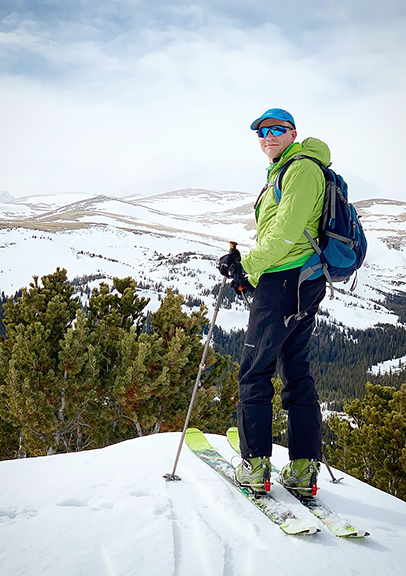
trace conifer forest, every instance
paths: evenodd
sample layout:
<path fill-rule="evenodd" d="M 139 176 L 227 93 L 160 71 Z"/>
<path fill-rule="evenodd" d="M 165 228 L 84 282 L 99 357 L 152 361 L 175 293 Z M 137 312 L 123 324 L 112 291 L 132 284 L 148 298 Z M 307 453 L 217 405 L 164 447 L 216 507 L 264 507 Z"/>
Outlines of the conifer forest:
<path fill-rule="evenodd" d="M 66 269 L 58 269 L 52 274 L 34 278 L 30 285 L 11 297 L 2 294 L 0 306 L 0 459 L 23 458 L 99 448 L 127 439 L 155 433 L 182 429 L 203 351 L 204 337 L 209 321 L 204 306 L 195 298 L 192 304 L 169 288 L 162 297 L 159 308 L 153 314 L 145 311 L 148 300 L 138 295 L 136 282 L 131 278 L 114 278 L 112 287 L 103 281 L 83 298 L 68 281 Z M 353 330 L 328 323 L 327 318 L 321 316 L 317 335 L 312 338 L 310 359 L 321 401 L 338 414 L 324 423 L 324 451 L 331 464 L 375 486 L 406 500 L 406 372 L 402 371 L 376 376 L 368 371 L 371 366 L 389 358 L 399 358 L 406 355 L 406 330 L 402 324 L 377 326 L 367 330 Z M 238 362 L 244 340 L 244 331 L 225 332 L 216 326 L 190 423 L 210 433 L 224 434 L 227 428 L 236 424 L 236 406 L 238 399 Z M 281 379 L 274 378 L 274 433 L 278 442 L 286 443 L 286 416 L 280 404 Z M 403 322 L 406 318 L 406 298 L 399 296 L 387 297 L 386 305 L 395 311 Z M 225 293 L 224 306 L 229 305 L 233 298 L 231 291 Z"/>

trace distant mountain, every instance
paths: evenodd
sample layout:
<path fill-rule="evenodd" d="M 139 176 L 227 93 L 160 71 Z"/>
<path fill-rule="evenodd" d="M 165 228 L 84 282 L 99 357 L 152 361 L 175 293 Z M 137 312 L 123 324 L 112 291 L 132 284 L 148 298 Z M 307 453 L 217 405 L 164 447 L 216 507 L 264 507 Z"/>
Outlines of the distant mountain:
<path fill-rule="evenodd" d="M 129 197 L 69 195 L 39 196 L 20 198 L 13 203 L 0 205 L 0 289 L 8 295 L 29 283 L 32 276 L 53 272 L 57 266 L 67 268 L 69 277 L 95 276 L 107 278 L 133 276 L 151 299 L 151 307 L 157 306 L 160 292 L 170 285 L 185 295 L 203 301 L 211 310 L 214 299 L 211 291 L 220 280 L 216 267 L 217 258 L 228 250 L 228 240 L 239 242 L 242 253 L 247 251 L 255 245 L 255 224 L 253 214 L 254 197 L 243 192 L 184 189 L 148 197 Z M 358 287 L 351 295 L 343 284 L 338 284 L 335 300 L 325 299 L 321 307 L 331 322 L 357 328 L 365 328 L 381 323 L 397 324 L 399 318 L 383 304 L 387 294 L 406 294 L 406 203 L 384 199 L 375 199 L 357 203 L 369 244 L 367 259 L 358 276 Z M 235 303 L 222 311 L 217 322 L 225 329 L 246 327 L 247 313 L 242 303 Z"/>
<path fill-rule="evenodd" d="M 1 191 L 0 194 L 0 203 L 11 203 L 15 202 L 15 198 L 10 194 L 6 191 Z"/>

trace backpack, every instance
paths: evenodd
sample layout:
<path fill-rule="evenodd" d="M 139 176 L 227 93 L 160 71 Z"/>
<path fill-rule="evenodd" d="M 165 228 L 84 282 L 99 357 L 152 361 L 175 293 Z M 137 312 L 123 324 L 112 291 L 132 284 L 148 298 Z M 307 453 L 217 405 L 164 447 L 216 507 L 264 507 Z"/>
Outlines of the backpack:
<path fill-rule="evenodd" d="M 365 258 L 367 249 L 367 241 L 355 207 L 348 200 L 347 184 L 342 177 L 313 157 L 299 155 L 294 157 L 285 164 L 277 175 L 274 185 L 274 193 L 277 203 L 281 202 L 282 190 L 282 178 L 290 164 L 295 161 L 306 158 L 315 162 L 322 171 L 326 182 L 324 202 L 319 225 L 318 244 L 309 234 L 305 228 L 304 233 L 315 252 L 302 267 L 299 275 L 298 296 L 298 309 L 297 314 L 285 318 L 286 327 L 293 316 L 297 321 L 306 316 L 308 312 L 300 311 L 300 286 L 303 281 L 316 278 L 324 274 L 330 287 L 330 299 L 334 298 L 333 282 L 348 282 L 353 273 L 360 268 Z M 356 276 L 349 290 L 354 291 L 356 285 Z"/>

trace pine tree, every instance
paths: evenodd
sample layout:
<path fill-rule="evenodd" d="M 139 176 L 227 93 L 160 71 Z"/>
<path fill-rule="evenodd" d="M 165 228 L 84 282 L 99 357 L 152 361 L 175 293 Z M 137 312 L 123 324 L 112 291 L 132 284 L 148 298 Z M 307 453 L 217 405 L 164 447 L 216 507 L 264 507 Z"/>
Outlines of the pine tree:
<path fill-rule="evenodd" d="M 98 368 L 99 375 L 97 389 L 94 399 L 94 409 L 98 414 L 97 429 L 94 434 L 98 446 L 106 445 L 123 439 L 121 428 L 121 417 L 117 398 L 115 398 L 115 384 L 117 376 L 121 375 L 120 368 L 122 360 L 122 339 L 131 332 L 133 339 L 137 339 L 142 329 L 143 322 L 145 318 L 143 311 L 150 300 L 138 297 L 136 292 L 137 284 L 132 278 L 128 277 L 123 279 L 113 278 L 113 287 L 111 288 L 105 283 L 100 283 L 99 287 L 94 289 L 90 298 L 88 306 L 88 328 L 92 335 L 92 344 L 97 352 Z"/>
<path fill-rule="evenodd" d="M 208 321 L 203 307 L 197 312 L 193 312 L 189 315 L 183 308 L 185 299 L 169 289 L 158 310 L 150 316 L 150 334 L 143 333 L 137 340 L 132 334 L 123 339 L 121 352 L 122 364 L 116 379 L 113 394 L 118 400 L 118 412 L 121 416 L 122 428 L 119 434 L 129 434 L 131 429 L 137 436 L 162 431 L 182 429 L 203 351 L 202 332 Z M 201 426 L 215 430 L 221 420 L 224 431 L 225 416 L 231 423 L 236 401 L 236 366 L 230 367 L 230 359 L 222 356 L 209 349 L 205 370 L 202 375 L 200 388 L 196 398 L 191 424 L 198 421 Z"/>
<path fill-rule="evenodd" d="M 180 430 L 183 425 L 203 353 L 203 336 L 208 323 L 205 307 L 188 314 L 183 297 L 168 290 L 158 310 L 145 317 L 143 311 L 148 301 L 136 295 L 136 283 L 130 278 L 114 278 L 112 288 L 103 283 L 93 291 L 86 309 L 82 311 L 80 302 L 67 282 L 66 270 L 57 269 L 55 273 L 34 280 L 16 299 L 10 300 L 4 308 L 4 324 L 7 334 L 0 337 L 0 458 L 34 456 L 100 447 L 128 438 L 168 430 Z M 224 432 L 229 425 L 235 424 L 235 409 L 238 397 L 237 380 L 238 364 L 209 348 L 193 415 L 195 422 L 210 431 Z"/>
<path fill-rule="evenodd" d="M 331 418 L 329 425 L 337 436 L 338 448 L 331 451 L 334 463 L 351 474 L 381 489 L 406 500 L 406 384 L 402 384 L 400 391 L 393 387 L 377 385 L 366 383 L 366 395 L 362 400 L 356 399 L 350 404 L 345 405 L 345 409 L 350 419 Z"/>
<path fill-rule="evenodd" d="M 204 375 L 205 382 L 199 389 L 197 394 L 195 403 L 190 422 L 190 426 L 198 427 L 204 431 L 212 433 L 225 434 L 228 427 L 236 425 L 236 407 L 238 400 L 238 371 L 239 367 L 237 363 L 232 363 L 229 356 L 224 357 L 216 353 L 213 365 Z"/>
<path fill-rule="evenodd" d="M 58 374 L 58 358 L 61 339 L 74 320 L 79 304 L 78 299 L 72 297 L 73 288 L 67 284 L 66 270 L 58 268 L 54 274 L 43 276 L 40 285 L 36 276 L 28 289 L 23 289 L 19 300 L 10 299 L 5 306 L 4 324 L 8 337 L 1 342 L 0 371 L 1 385 L 0 415 L 10 425 L 18 431 L 19 445 L 14 447 L 19 456 L 52 453 L 55 448 L 58 418 L 56 407 L 60 398 Z"/>
<path fill-rule="evenodd" d="M 6 427 L 14 429 L 14 447 L 11 451 L 21 456 L 46 454 L 106 445 L 115 439 L 117 402 L 113 394 L 114 382 L 120 362 L 120 349 L 122 337 L 132 329 L 136 337 L 141 329 L 143 318 L 142 311 L 148 301 L 137 297 L 135 282 L 129 278 L 113 280 L 113 292 L 103 283 L 94 291 L 89 304 L 88 318 L 79 312 L 80 302 L 73 295 L 73 289 L 67 282 L 66 270 L 57 269 L 55 273 L 42 277 L 40 285 L 37 277 L 15 302 L 11 298 L 5 307 L 4 323 L 8 336 L 0 342 L 0 417 Z"/>
<path fill-rule="evenodd" d="M 58 422 L 56 440 L 56 450 L 62 445 L 64 450 L 68 452 L 73 450 L 78 451 L 86 448 L 99 446 L 98 437 L 98 420 L 100 416 L 100 404 L 97 393 L 100 374 L 100 354 L 98 349 L 92 344 L 93 336 L 89 330 L 88 321 L 83 312 L 79 312 L 74 326 L 69 329 L 60 344 L 59 361 L 59 379 L 60 399 L 58 413 Z"/>
<path fill-rule="evenodd" d="M 188 362 L 189 349 L 185 346 L 182 331 L 177 330 L 165 347 L 162 339 L 157 333 L 151 335 L 143 334 L 136 340 L 132 331 L 125 335 L 121 343 L 122 361 L 115 382 L 113 393 L 118 402 L 117 420 L 122 422 L 120 435 L 140 436 L 160 431 L 162 423 L 172 415 L 164 409 L 168 398 L 173 395 L 179 390 L 174 385 L 180 378 L 181 373 Z"/>
<path fill-rule="evenodd" d="M 167 416 L 162 419 L 162 430 L 177 430 L 182 429 L 190 399 L 192 390 L 195 383 L 203 351 L 203 345 L 201 341 L 203 328 L 209 323 L 203 305 L 199 311 L 195 311 L 188 315 L 182 308 L 184 304 L 184 298 L 180 295 L 175 295 L 173 291 L 169 289 L 160 307 L 151 317 L 151 329 L 161 338 L 164 349 L 168 348 L 170 342 L 176 334 L 182 340 L 182 347 L 187 351 L 187 361 L 180 371 L 173 375 L 171 379 L 171 387 L 172 393 L 163 399 L 162 413 Z M 211 383 L 209 377 L 210 368 L 215 362 L 215 352 L 209 348 L 206 364 L 206 369 L 202 375 L 201 383 L 202 387 L 209 387 Z"/>
<path fill-rule="evenodd" d="M 287 411 L 282 408 L 282 403 L 281 392 L 283 387 L 283 383 L 279 375 L 271 380 L 275 391 L 272 403 L 273 405 L 273 415 L 272 428 L 273 436 L 277 437 L 281 435 L 286 435 L 287 431 Z"/>

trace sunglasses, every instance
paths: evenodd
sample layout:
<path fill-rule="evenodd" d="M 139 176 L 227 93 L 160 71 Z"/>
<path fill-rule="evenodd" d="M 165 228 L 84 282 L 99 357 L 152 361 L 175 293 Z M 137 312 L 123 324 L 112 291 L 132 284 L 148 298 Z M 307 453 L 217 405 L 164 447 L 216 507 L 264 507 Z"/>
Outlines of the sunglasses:
<path fill-rule="evenodd" d="M 277 137 L 287 132 L 287 130 L 292 130 L 292 128 L 283 126 L 276 125 L 274 126 L 268 127 L 258 128 L 257 133 L 258 137 L 262 138 L 266 138 L 270 131 L 273 136 Z"/>

